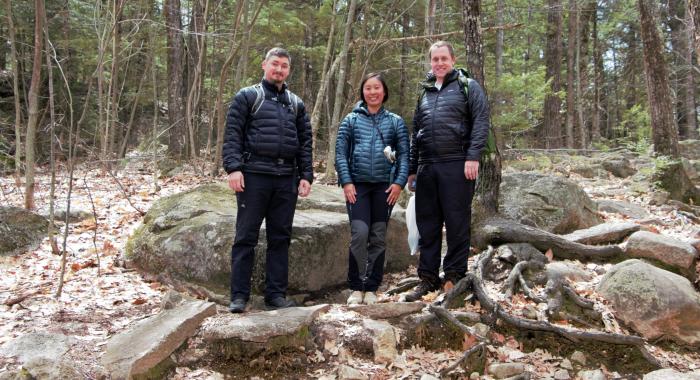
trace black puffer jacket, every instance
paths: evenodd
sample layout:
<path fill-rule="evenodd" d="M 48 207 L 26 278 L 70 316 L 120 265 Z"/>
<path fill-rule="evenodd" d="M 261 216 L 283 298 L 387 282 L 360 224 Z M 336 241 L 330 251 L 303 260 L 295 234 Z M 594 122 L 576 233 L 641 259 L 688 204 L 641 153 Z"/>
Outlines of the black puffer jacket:
<path fill-rule="evenodd" d="M 469 79 L 467 99 L 464 94 L 457 70 L 453 70 L 446 78 L 439 90 L 435 86 L 435 77 L 430 75 L 423 85 L 425 91 L 417 105 L 414 117 L 414 129 L 411 142 L 409 174 L 415 174 L 419 164 L 463 160 L 469 160 L 478 161 L 487 139 L 489 126 L 489 115 L 488 102 L 482 89 L 476 81 Z"/>
<path fill-rule="evenodd" d="M 254 115 L 252 110 L 256 100 L 256 91 L 254 86 L 243 88 L 235 96 L 228 111 L 223 149 L 223 166 L 227 173 L 238 171 L 277 175 L 290 175 L 296 172 L 299 178 L 313 181 L 312 159 L 312 146 L 311 127 L 303 103 L 299 99 L 296 113 L 292 110 L 293 104 L 286 91 L 286 84 L 281 90 L 263 78 L 264 100 Z"/>

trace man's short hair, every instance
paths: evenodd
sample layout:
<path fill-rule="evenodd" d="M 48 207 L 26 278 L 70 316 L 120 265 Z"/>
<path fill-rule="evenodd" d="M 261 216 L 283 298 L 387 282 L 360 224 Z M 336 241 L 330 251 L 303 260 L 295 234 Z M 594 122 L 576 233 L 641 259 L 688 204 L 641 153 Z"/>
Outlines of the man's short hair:
<path fill-rule="evenodd" d="M 265 58 L 265 62 L 273 56 L 279 57 L 283 57 L 288 59 L 290 64 L 291 64 L 291 58 L 288 51 L 285 49 L 280 47 L 276 47 L 271 49 L 266 53 Z"/>
<path fill-rule="evenodd" d="M 455 57 L 454 50 L 452 46 L 449 42 L 440 40 L 432 44 L 429 49 L 429 58 L 431 58 L 432 51 L 435 49 L 443 47 L 447 47 L 450 54 L 453 58 Z"/>

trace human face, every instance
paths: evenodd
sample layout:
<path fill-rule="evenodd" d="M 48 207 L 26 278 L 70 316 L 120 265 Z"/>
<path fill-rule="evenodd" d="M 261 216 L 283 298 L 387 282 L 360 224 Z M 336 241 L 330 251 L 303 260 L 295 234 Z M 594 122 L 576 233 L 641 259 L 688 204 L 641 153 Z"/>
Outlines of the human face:
<path fill-rule="evenodd" d="M 264 72 L 264 76 L 266 80 L 276 85 L 281 86 L 285 81 L 289 75 L 290 69 L 289 59 L 286 57 L 271 56 L 266 60 L 264 60 L 262 64 L 262 68 Z"/>
<path fill-rule="evenodd" d="M 385 94 L 383 86 L 381 82 L 375 77 L 369 79 L 364 83 L 363 90 L 363 95 L 369 110 L 370 109 L 378 110 L 382 106 Z"/>
<path fill-rule="evenodd" d="M 447 74 L 453 70 L 455 62 L 455 58 L 451 55 L 447 46 L 442 46 L 432 50 L 430 55 L 430 59 L 431 67 L 433 73 L 436 77 L 438 82 L 442 82 Z"/>

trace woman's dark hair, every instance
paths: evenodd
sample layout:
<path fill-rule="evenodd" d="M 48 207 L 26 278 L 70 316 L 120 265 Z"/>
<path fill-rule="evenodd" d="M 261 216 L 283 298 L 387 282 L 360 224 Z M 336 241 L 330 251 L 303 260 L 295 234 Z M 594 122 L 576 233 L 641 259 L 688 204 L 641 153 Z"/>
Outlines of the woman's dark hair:
<path fill-rule="evenodd" d="M 366 82 L 370 79 L 375 78 L 380 81 L 383 87 L 384 95 L 382 103 L 386 102 L 389 97 L 389 92 L 388 87 L 381 73 L 377 72 L 373 72 L 364 76 L 361 83 L 359 90 L 360 99 L 366 103 L 363 91 L 364 86 Z"/>

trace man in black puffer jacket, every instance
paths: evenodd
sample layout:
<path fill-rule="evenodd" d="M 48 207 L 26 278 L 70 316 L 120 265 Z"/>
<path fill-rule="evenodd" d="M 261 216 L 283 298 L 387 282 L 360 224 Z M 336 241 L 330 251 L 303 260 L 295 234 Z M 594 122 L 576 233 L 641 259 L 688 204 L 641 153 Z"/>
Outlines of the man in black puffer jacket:
<path fill-rule="evenodd" d="M 265 302 L 267 309 L 276 309 L 294 306 L 293 302 L 286 299 L 288 279 L 288 251 L 297 196 L 308 196 L 313 179 L 311 126 L 302 101 L 288 90 L 285 82 L 290 70 L 290 57 L 287 51 L 281 48 L 273 48 L 267 53 L 262 65 L 264 77 L 259 84 L 241 89 L 236 95 L 228 111 L 223 149 L 223 165 L 228 175 L 228 186 L 236 192 L 237 208 L 236 234 L 231 253 L 231 302 L 229 310 L 235 313 L 243 312 L 249 299 L 254 253 L 262 220 L 266 220 L 267 241 Z"/>
<path fill-rule="evenodd" d="M 408 185 L 410 190 L 416 191 L 416 217 L 420 238 L 419 244 L 420 256 L 418 271 L 421 283 L 404 297 L 409 301 L 418 300 L 429 292 L 439 289 L 441 284 L 439 273 L 443 224 L 445 225 L 447 237 L 447 252 L 443 262 L 444 277 L 442 281 L 446 288 L 465 276 L 470 243 L 471 206 L 481 153 L 486 144 L 489 127 L 489 113 L 487 100 L 481 87 L 476 81 L 469 79 L 466 93 L 460 76 L 464 74 L 454 68 L 455 58 L 452 46 L 448 42 L 440 41 L 433 44 L 430 49 L 431 72 L 423 85 L 425 90 L 416 107 L 414 118 L 414 129 L 411 143 Z"/>

